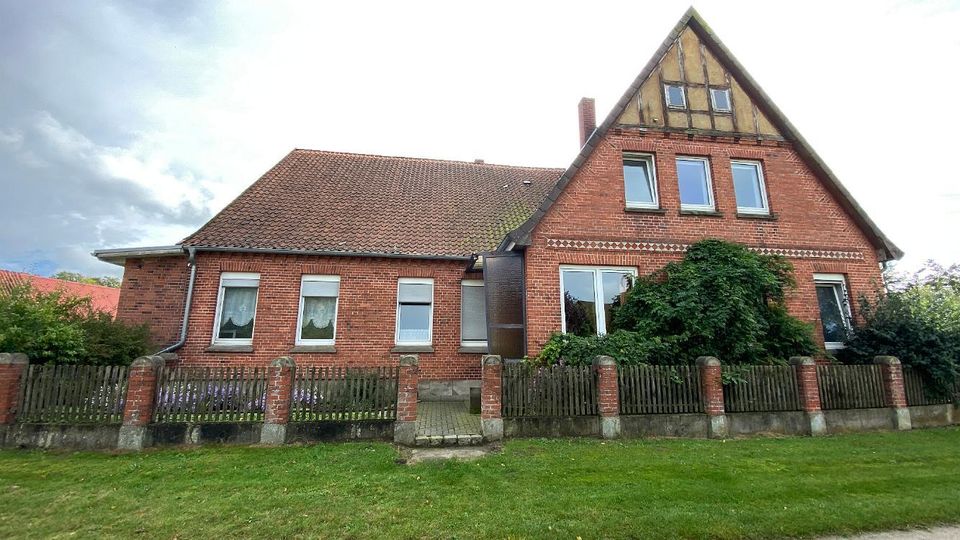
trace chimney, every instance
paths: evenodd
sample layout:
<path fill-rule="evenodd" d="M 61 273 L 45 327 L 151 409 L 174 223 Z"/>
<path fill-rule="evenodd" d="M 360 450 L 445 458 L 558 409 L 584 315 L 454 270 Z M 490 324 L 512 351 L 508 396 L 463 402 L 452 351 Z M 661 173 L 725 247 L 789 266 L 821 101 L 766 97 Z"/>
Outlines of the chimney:
<path fill-rule="evenodd" d="M 580 141 L 581 148 L 585 144 L 591 134 L 596 130 L 595 99 L 583 97 L 580 101 L 578 107 L 579 119 Z"/>

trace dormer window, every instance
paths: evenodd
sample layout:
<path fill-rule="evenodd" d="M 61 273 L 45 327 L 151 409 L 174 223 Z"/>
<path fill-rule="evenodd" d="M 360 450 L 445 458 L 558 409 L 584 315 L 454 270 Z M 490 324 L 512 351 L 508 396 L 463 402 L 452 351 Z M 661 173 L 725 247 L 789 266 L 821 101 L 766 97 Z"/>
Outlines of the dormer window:
<path fill-rule="evenodd" d="M 687 107 L 686 106 L 684 87 L 679 85 L 672 85 L 666 84 L 664 88 L 667 106 L 671 108 L 678 108 L 682 109 Z"/>
<path fill-rule="evenodd" d="M 713 110 L 717 112 L 731 112 L 732 110 L 730 95 L 730 89 L 723 89 L 711 88 L 710 91 Z"/>

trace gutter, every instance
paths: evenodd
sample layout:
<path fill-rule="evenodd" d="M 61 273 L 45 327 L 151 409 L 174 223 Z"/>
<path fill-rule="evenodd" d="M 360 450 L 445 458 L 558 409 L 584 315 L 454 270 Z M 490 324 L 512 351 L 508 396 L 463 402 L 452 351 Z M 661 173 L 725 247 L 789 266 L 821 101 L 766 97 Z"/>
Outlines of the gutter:
<path fill-rule="evenodd" d="M 186 296 L 181 329 L 179 340 L 175 343 L 155 353 L 157 355 L 174 351 L 179 349 L 185 344 L 187 336 L 190 309 L 191 309 L 197 266 L 195 260 L 196 248 L 188 247 L 188 264 L 191 268 L 189 281 Z"/>

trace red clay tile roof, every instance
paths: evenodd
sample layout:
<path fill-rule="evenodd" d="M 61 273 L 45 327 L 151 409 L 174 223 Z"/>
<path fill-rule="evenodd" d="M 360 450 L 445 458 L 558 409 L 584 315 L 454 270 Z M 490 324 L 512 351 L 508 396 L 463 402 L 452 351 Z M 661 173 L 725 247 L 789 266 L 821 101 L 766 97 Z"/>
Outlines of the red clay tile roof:
<path fill-rule="evenodd" d="M 34 289 L 47 293 L 59 290 L 71 296 L 78 297 L 89 297 L 95 309 L 109 313 L 116 316 L 121 289 L 97 285 L 67 281 L 24 273 L 4 270 L 0 270 L 0 289 L 7 290 L 28 281 Z"/>
<path fill-rule="evenodd" d="M 289 154 L 199 230 L 182 242 L 186 246 L 244 249 L 274 249 L 294 251 L 464 257 L 495 248 L 505 235 L 528 219 L 557 182 L 564 170 L 296 149 Z"/>

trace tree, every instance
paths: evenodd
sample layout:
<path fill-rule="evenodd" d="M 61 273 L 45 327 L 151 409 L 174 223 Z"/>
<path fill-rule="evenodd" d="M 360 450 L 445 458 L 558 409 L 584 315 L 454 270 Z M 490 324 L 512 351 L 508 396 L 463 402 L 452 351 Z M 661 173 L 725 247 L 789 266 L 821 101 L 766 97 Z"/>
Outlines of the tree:
<path fill-rule="evenodd" d="M 120 278 L 109 276 L 102 276 L 98 277 L 86 276 L 80 273 L 64 271 L 60 271 L 52 276 L 53 278 L 67 281 L 98 285 L 115 288 L 119 288 L 121 286 L 121 282 Z"/>

